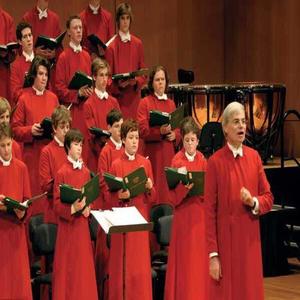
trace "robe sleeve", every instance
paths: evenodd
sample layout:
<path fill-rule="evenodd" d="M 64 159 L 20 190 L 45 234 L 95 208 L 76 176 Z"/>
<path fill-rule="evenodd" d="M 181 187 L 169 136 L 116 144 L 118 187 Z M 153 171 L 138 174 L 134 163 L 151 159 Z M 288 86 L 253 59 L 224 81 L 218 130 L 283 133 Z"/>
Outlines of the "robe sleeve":
<path fill-rule="evenodd" d="M 157 195 L 154 183 L 154 179 L 153 174 L 151 163 L 148 159 L 147 161 L 146 168 L 146 173 L 147 175 L 151 180 L 153 184 L 153 185 L 152 189 L 148 192 L 145 193 L 146 198 L 148 203 L 152 205 L 152 206 L 156 204 L 157 200 Z"/>
<path fill-rule="evenodd" d="M 50 158 L 51 160 L 49 153 L 46 148 L 44 148 L 41 153 L 40 157 L 39 166 L 40 184 L 42 192 L 47 192 L 51 194 L 53 191 L 54 178 L 52 178 L 50 163 Z"/>
<path fill-rule="evenodd" d="M 17 63 L 13 63 L 12 65 L 11 63 L 10 80 L 10 87 L 12 102 L 13 103 L 15 104 L 18 103 L 19 97 L 21 96 L 23 89 L 24 77 L 20 78 L 20 70 L 18 70 L 18 65 Z"/>

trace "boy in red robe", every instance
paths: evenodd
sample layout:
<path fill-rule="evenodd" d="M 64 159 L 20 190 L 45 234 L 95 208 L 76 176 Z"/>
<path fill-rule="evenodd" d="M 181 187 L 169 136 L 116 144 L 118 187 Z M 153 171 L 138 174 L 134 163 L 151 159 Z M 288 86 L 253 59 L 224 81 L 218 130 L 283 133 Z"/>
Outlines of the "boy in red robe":
<path fill-rule="evenodd" d="M 254 299 L 260 300 L 264 298 L 259 219 L 259 215 L 266 213 L 272 208 L 273 198 L 259 155 L 255 150 L 243 145 L 246 131 L 246 124 L 245 111 L 243 105 L 237 102 L 232 102 L 224 109 L 222 125 L 227 144 L 211 156 L 208 161 L 205 182 L 206 226 L 207 230 L 206 234 L 208 243 L 210 280 L 209 285 L 209 299 L 240 300 L 238 299 L 250 300 Z"/>
<path fill-rule="evenodd" d="M 85 198 L 76 200 L 72 205 L 61 202 L 59 184 L 68 184 L 75 188 L 81 188 L 86 182 L 90 180 L 90 172 L 85 166 L 80 158 L 81 157 L 83 137 L 79 130 L 71 129 L 65 136 L 64 146 L 68 156 L 67 161 L 59 170 L 56 175 L 54 185 L 54 209 L 58 217 L 58 230 L 56 244 L 56 249 L 54 259 L 53 282 L 53 300 L 69 299 L 76 300 L 86 299 L 93 300 L 98 300 L 93 253 L 88 222 L 88 217 L 90 213 L 90 207 L 85 205 Z"/>
<path fill-rule="evenodd" d="M 8 124 L 4 123 L 0 125 L 0 217 L 1 252 L 0 263 L 0 274 L 1 278 L 0 285 L 0 299 L 22 299 L 31 300 L 32 296 L 30 278 L 30 273 L 28 253 L 24 222 L 25 212 L 17 209 L 10 210 L 1 202 L 5 197 L 9 197 L 17 201 L 22 202 L 31 197 L 28 173 L 26 165 L 24 163 L 12 156 L 12 132 Z"/>
<path fill-rule="evenodd" d="M 66 133 L 69 131 L 71 124 L 71 117 L 70 112 L 65 106 L 61 105 L 54 110 L 51 117 L 53 130 L 54 134 L 53 139 L 49 144 L 42 149 L 40 157 L 39 166 L 40 184 L 42 192 L 48 192 L 47 196 L 48 198 L 48 206 L 44 214 L 44 222 L 57 224 L 57 217 L 53 209 L 53 189 L 54 179 L 57 173 L 60 168 L 67 160 L 67 156 L 64 149 L 64 141 Z"/>
<path fill-rule="evenodd" d="M 171 240 L 170 244 L 165 287 L 165 300 L 179 300 L 184 299 L 188 300 L 199 299 L 207 299 L 208 271 L 208 261 L 205 234 L 205 212 L 203 200 L 203 196 L 188 196 L 188 192 L 192 188 L 192 184 L 185 186 L 180 182 L 175 189 L 170 191 L 175 209 L 172 226 Z M 183 149 L 173 157 L 171 166 L 174 168 L 183 168 L 187 171 L 205 171 L 206 167 L 206 161 L 201 152 L 197 151 L 199 129 L 192 117 L 188 117 L 181 123 L 181 133 L 183 140 Z"/>

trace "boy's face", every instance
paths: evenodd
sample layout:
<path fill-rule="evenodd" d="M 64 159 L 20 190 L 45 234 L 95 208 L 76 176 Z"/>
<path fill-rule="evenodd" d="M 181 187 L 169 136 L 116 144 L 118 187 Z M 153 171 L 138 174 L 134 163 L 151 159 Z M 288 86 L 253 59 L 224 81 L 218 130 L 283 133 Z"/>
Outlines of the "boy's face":
<path fill-rule="evenodd" d="M 70 28 L 68 29 L 68 33 L 70 37 L 70 40 L 77 45 L 79 45 L 82 39 L 82 21 L 79 19 L 73 19 L 70 24 Z"/>
<path fill-rule="evenodd" d="M 72 142 L 71 143 L 70 148 L 68 152 L 68 154 L 72 159 L 76 161 L 81 157 L 82 149 L 82 142 L 74 141 Z"/>
<path fill-rule="evenodd" d="M 59 122 L 57 128 L 53 128 L 54 134 L 59 141 L 63 143 L 64 143 L 66 133 L 69 131 L 70 127 L 70 126 L 69 122 Z"/>
<path fill-rule="evenodd" d="M 190 133 L 185 134 L 183 140 L 183 145 L 186 152 L 190 155 L 194 155 L 197 149 L 198 142 L 199 142 L 198 138 L 196 134 L 192 132 L 188 132 Z"/>
<path fill-rule="evenodd" d="M 130 25 L 130 16 L 128 14 L 124 14 L 120 16 L 119 23 L 119 30 L 124 33 L 127 33 L 129 31 Z"/>
<path fill-rule="evenodd" d="M 96 88 L 101 91 L 104 92 L 106 89 L 108 81 L 108 76 L 109 76 L 107 67 L 102 69 L 99 69 L 97 73 L 97 76 L 94 76 L 95 84 Z"/>
<path fill-rule="evenodd" d="M 114 122 L 112 126 L 108 125 L 108 129 L 111 134 L 113 139 L 117 142 L 120 142 L 121 140 L 120 132 L 121 130 L 121 126 L 123 122 L 123 119 L 118 120 L 120 121 Z"/>
<path fill-rule="evenodd" d="M 27 53 L 31 53 L 33 50 L 33 36 L 30 28 L 28 27 L 26 28 L 25 28 L 21 31 L 22 37 L 20 41 L 19 42 L 22 47 L 23 51 L 25 51 Z"/>
<path fill-rule="evenodd" d="M 126 136 L 126 137 L 123 141 L 125 148 L 126 152 L 131 155 L 132 155 L 136 154 L 138 150 L 139 140 L 139 135 L 138 131 L 129 131 Z"/>
<path fill-rule="evenodd" d="M 165 72 L 163 70 L 159 70 L 159 71 L 155 73 L 153 80 L 153 86 L 154 92 L 161 96 L 162 95 L 164 94 L 166 87 L 166 83 Z"/>
<path fill-rule="evenodd" d="M 12 155 L 12 139 L 8 137 L 4 137 L 0 139 L 0 156 L 3 160 L 7 161 L 10 160 L 10 159 Z"/>
<path fill-rule="evenodd" d="M 10 113 L 8 109 L 7 111 L 0 115 L 0 124 L 7 123 L 5 124 L 9 124 L 10 120 Z"/>
<path fill-rule="evenodd" d="M 48 79 L 48 71 L 46 67 L 39 64 L 36 77 L 34 80 L 34 86 L 37 90 L 41 91 L 45 89 L 47 85 Z"/>

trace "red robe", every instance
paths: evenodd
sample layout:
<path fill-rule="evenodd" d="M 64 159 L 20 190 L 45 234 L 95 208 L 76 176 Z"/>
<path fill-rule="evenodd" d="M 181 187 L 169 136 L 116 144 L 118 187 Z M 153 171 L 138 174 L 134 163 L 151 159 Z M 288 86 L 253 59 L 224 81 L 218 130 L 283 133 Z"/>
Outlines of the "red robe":
<path fill-rule="evenodd" d="M 14 157 L 20 160 L 23 160 L 22 155 L 22 151 L 20 145 L 14 140 L 12 140 L 12 153 L 13 157 Z"/>
<path fill-rule="evenodd" d="M 87 38 L 88 35 L 94 34 L 98 36 L 101 40 L 104 43 L 108 42 L 115 32 L 114 28 L 114 24 L 112 16 L 110 12 L 101 7 L 99 9 L 97 14 L 93 14 L 93 13 L 89 6 L 80 13 L 80 17 L 82 21 L 83 27 L 83 39 L 82 43 L 87 49 L 89 53 L 97 53 L 97 51 Z"/>
<path fill-rule="evenodd" d="M 12 123 L 13 132 L 17 141 L 24 143 L 23 154 L 23 159 L 28 168 L 30 178 L 31 190 L 34 196 L 41 193 L 39 181 L 39 172 L 38 167 L 41 149 L 50 142 L 44 139 L 40 140 L 33 138 L 31 131 L 31 128 L 34 123 L 39 123 L 46 117 L 50 117 L 53 111 L 58 105 L 58 100 L 55 94 L 47 90 L 46 89 L 42 96 L 37 96 L 35 92 L 31 87 L 22 93 L 16 110 L 13 116 Z M 35 214 L 43 212 L 46 204 L 43 200 L 36 201 L 33 206 L 32 213 Z"/>
<path fill-rule="evenodd" d="M 197 196 L 187 197 L 188 190 L 180 183 L 175 189 L 170 191 L 175 209 L 172 226 L 171 240 L 169 250 L 168 264 L 165 287 L 165 300 L 179 300 L 184 299 L 188 300 L 201 299 L 207 299 L 208 271 L 208 260 L 205 235 L 205 210 L 203 202 L 203 197 Z M 185 155 L 184 149 L 176 154 L 172 161 L 172 167 L 177 168 L 185 166 L 188 171 L 204 171 L 206 168 L 206 161 L 202 154 L 198 150 L 193 162 L 189 162 Z"/>
<path fill-rule="evenodd" d="M 160 100 L 153 94 L 142 99 L 138 107 L 137 118 L 140 128 L 140 137 L 144 140 L 145 146 L 144 155 L 149 156 L 154 172 L 154 179 L 156 183 L 156 188 L 158 196 L 157 200 L 159 203 L 168 202 L 172 202 L 169 198 L 169 191 L 164 171 L 164 167 L 171 165 L 171 159 L 175 154 L 174 143 L 166 140 L 160 133 L 160 126 L 152 127 L 149 126 L 149 120 L 150 110 L 157 110 L 170 113 L 176 109 L 174 102 L 170 99 L 164 100 Z M 176 142 L 178 143 L 180 139 L 180 134 L 178 128 L 176 131 Z"/>
<path fill-rule="evenodd" d="M 126 300 L 132 300 L 139 299 L 148 300 L 152 299 L 151 271 L 150 260 L 149 232 L 134 232 L 132 233 L 127 233 L 125 239 L 126 255 L 125 286 Z M 120 234 L 113 234 L 111 237 L 111 242 L 109 268 L 109 299 L 114 300 L 123 299 L 123 274 L 122 270 L 123 266 L 123 236 Z M 153 181 L 151 162 L 142 156 L 137 154 L 134 160 L 130 161 L 124 152 L 121 157 L 113 162 L 110 173 L 120 177 L 124 177 L 129 173 L 142 166 L 144 167 L 147 175 Z M 154 187 L 150 194 L 142 194 L 130 200 L 128 206 L 135 206 L 146 219 L 148 219 L 148 202 L 154 202 L 155 196 L 155 191 Z M 112 198 L 115 204 L 117 193 L 113 193 Z"/>
<path fill-rule="evenodd" d="M 59 146 L 59 144 L 54 140 L 42 149 L 40 157 L 39 166 L 39 174 L 40 184 L 42 192 L 48 192 L 48 204 L 46 210 L 44 214 L 44 223 L 52 223 L 57 224 L 57 217 L 54 211 L 53 204 L 53 191 L 54 179 L 57 173 L 60 168 L 67 160 L 67 156 L 64 147 Z"/>
<path fill-rule="evenodd" d="M 23 221 L 19 220 L 14 213 L 10 214 L 5 212 L 0 212 L 0 227 L 1 245 L 0 268 L 0 274 L 1 278 L 0 285 L 0 299 L 10 299 L 31 300 L 32 298 L 30 278 L 30 272 L 27 243 L 26 239 L 25 228 Z M 0 163 L 0 194 L 13 198 L 15 200 L 22 201 L 31 197 L 28 173 L 26 165 L 17 159 L 12 158 L 10 166 L 4 166 Z"/>
<path fill-rule="evenodd" d="M 5 11 L 0 7 L 0 44 L 6 44 L 8 43 L 16 40 L 15 33 L 15 28 L 13 18 Z M 10 70 L 9 66 L 0 59 L 0 96 L 5 98 L 9 100 L 10 104 L 11 103 L 10 99 L 9 88 L 9 82 L 7 79 L 10 75 Z"/>
<path fill-rule="evenodd" d="M 232 152 L 227 145 L 212 155 L 208 161 L 205 183 L 206 224 L 207 231 L 208 253 L 217 252 L 219 255 L 223 276 L 219 283 L 210 278 L 209 290 L 209 299 L 240 300 L 238 299 L 250 300 L 254 300 L 264 299 L 261 250 L 259 218 L 252 213 L 250 208 L 246 207 L 242 202 L 240 198 L 240 191 L 243 186 L 250 191 L 251 195 L 257 198 L 259 202 L 259 210 L 261 215 L 267 212 L 272 208 L 273 199 L 268 181 L 267 181 L 259 155 L 256 151 L 243 145 L 243 157 L 234 158 Z"/>
<path fill-rule="evenodd" d="M 86 127 L 84 133 L 88 147 L 88 151 L 87 162 L 89 169 L 95 172 L 97 169 L 97 165 L 99 156 L 101 149 L 100 145 L 96 145 L 94 142 L 94 136 L 90 134 L 88 129 L 91 127 L 97 127 L 103 129 L 107 129 L 106 117 L 109 112 L 113 109 L 121 110 L 120 109 L 118 102 L 114 97 L 110 96 L 106 99 L 100 99 L 94 92 L 87 100 L 83 105 L 84 115 Z"/>
<path fill-rule="evenodd" d="M 66 299 L 79 300 L 85 299 L 94 300 L 98 300 L 94 263 L 92 247 L 90 236 L 88 220 L 83 215 L 77 216 L 71 215 L 71 205 L 61 203 L 60 198 L 59 185 L 64 183 L 72 186 L 76 188 L 81 188 L 86 182 L 90 180 L 90 172 L 84 165 L 81 170 L 73 168 L 72 164 L 68 160 L 60 169 L 56 174 L 54 186 L 54 207 L 55 211 L 58 216 L 58 230 L 56 244 L 56 249 L 54 257 L 53 274 L 53 300 L 62 300 Z"/>
<path fill-rule="evenodd" d="M 106 50 L 105 57 L 110 65 L 112 74 L 125 73 L 138 70 L 145 67 L 144 58 L 144 54 L 143 45 L 140 39 L 131 34 L 131 41 L 126 43 L 122 42 L 119 35 L 116 35 Z M 110 88 L 112 95 L 118 99 L 124 118 L 136 118 L 137 112 L 137 108 L 140 101 L 141 95 L 140 91 L 142 86 L 146 83 L 146 77 L 140 76 L 136 78 L 137 82 L 136 86 L 128 86 L 123 89 L 118 87 L 118 85 L 116 82 L 112 82 Z"/>

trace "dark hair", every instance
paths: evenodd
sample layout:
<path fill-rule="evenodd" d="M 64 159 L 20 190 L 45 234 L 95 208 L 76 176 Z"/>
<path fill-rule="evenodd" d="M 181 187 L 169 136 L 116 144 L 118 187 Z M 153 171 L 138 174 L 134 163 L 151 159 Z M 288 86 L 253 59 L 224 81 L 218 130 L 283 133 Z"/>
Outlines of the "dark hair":
<path fill-rule="evenodd" d="M 123 117 L 122 112 L 116 109 L 112 109 L 107 115 L 106 117 L 106 121 L 107 125 L 110 125 L 111 126 L 116 122 L 120 121 Z"/>
<path fill-rule="evenodd" d="M 69 29 L 70 29 L 71 22 L 75 19 L 77 19 L 81 20 L 80 16 L 76 15 L 73 15 L 69 17 L 66 22 L 66 28 Z"/>
<path fill-rule="evenodd" d="M 122 123 L 121 128 L 121 139 L 126 139 L 127 134 L 131 131 L 139 131 L 139 127 L 137 121 L 133 119 L 127 119 Z"/>
<path fill-rule="evenodd" d="M 20 40 L 21 42 L 22 38 L 22 31 L 26 28 L 30 28 L 32 33 L 32 28 L 31 24 L 30 24 L 27 22 L 22 21 L 22 22 L 19 23 L 16 28 L 16 34 L 17 40 Z"/>
<path fill-rule="evenodd" d="M 200 129 L 198 125 L 194 119 L 190 116 L 186 117 L 181 121 L 180 127 L 180 130 L 182 138 L 184 138 L 185 135 L 191 132 L 195 134 L 196 134 L 197 138 L 199 138 L 200 133 Z"/>
<path fill-rule="evenodd" d="M 1 123 L 3 124 L 0 124 L 0 139 L 7 137 L 8 138 L 12 138 L 13 136 L 12 130 L 9 124 L 5 123 Z"/>
<path fill-rule="evenodd" d="M 153 68 L 150 73 L 149 78 L 148 84 L 148 88 L 151 93 L 154 93 L 153 83 L 155 75 L 157 72 L 162 70 L 163 71 L 165 75 L 166 83 L 165 92 L 166 92 L 168 88 L 169 80 L 167 71 L 163 66 L 159 65 L 154 67 Z"/>
<path fill-rule="evenodd" d="M 131 25 L 133 18 L 132 10 L 130 4 L 126 3 L 120 3 L 117 8 L 116 11 L 116 15 L 115 17 L 118 28 L 120 27 L 120 19 L 122 15 L 129 15 L 130 19 L 130 25 Z"/>
<path fill-rule="evenodd" d="M 59 123 L 65 124 L 68 123 L 71 125 L 72 120 L 70 111 L 63 105 L 58 105 L 60 106 L 56 107 L 51 116 L 52 124 L 53 128 L 55 129 L 58 127 Z"/>
<path fill-rule="evenodd" d="M 110 70 L 110 67 L 107 61 L 103 59 L 97 57 L 97 58 L 94 59 L 91 66 L 91 72 L 93 76 L 97 76 L 98 71 L 101 69 L 107 68 L 109 74 Z"/>
<path fill-rule="evenodd" d="M 44 66 L 47 70 L 48 76 L 47 85 L 48 85 L 50 77 L 50 64 L 48 60 L 47 59 L 40 56 L 35 56 L 32 62 L 28 72 L 26 76 L 26 86 L 32 86 L 37 75 L 39 66 Z"/>
<path fill-rule="evenodd" d="M 84 140 L 84 138 L 80 130 L 76 129 L 72 128 L 74 129 L 71 129 L 66 133 L 64 143 L 64 147 L 67 154 L 70 148 L 72 142 L 83 142 Z"/>

